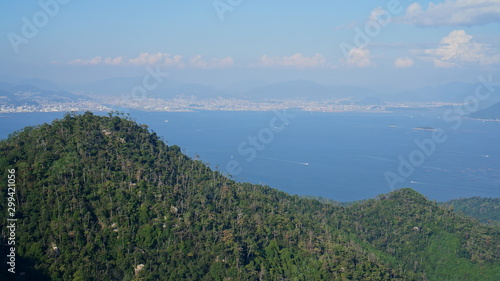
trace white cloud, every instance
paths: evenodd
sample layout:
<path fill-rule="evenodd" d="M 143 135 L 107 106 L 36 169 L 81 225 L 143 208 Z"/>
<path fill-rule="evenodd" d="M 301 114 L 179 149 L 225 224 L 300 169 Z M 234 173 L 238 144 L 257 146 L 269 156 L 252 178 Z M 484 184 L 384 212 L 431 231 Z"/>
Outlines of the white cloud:
<path fill-rule="evenodd" d="M 452 62 L 445 61 L 438 59 L 434 59 L 434 66 L 441 68 L 448 68 L 457 67 L 459 64 Z"/>
<path fill-rule="evenodd" d="M 348 56 L 348 60 L 347 62 L 349 66 L 356 67 L 365 67 L 372 66 L 371 58 L 370 57 L 370 53 L 368 49 L 364 47 L 359 47 L 361 48 L 353 48 L 349 51 Z"/>
<path fill-rule="evenodd" d="M 115 58 L 106 58 L 104 61 L 105 64 L 116 65 L 120 65 L 124 63 L 124 58 L 122 57 L 117 57 Z"/>
<path fill-rule="evenodd" d="M 170 67 L 174 67 L 176 66 L 181 68 L 185 66 L 185 65 L 183 62 L 183 56 L 179 55 L 174 55 L 176 56 L 167 56 L 163 58 L 163 64 Z"/>
<path fill-rule="evenodd" d="M 371 11 L 369 18 L 370 21 L 378 22 L 380 18 L 380 16 L 385 14 L 386 13 L 384 9 L 380 7 L 378 7 Z"/>
<path fill-rule="evenodd" d="M 419 3 L 415 2 L 408 7 L 404 16 L 399 19 L 402 23 L 414 24 L 418 26 L 468 25 L 469 26 L 500 22 L 500 0 L 448 0 L 443 3 L 435 4 L 431 2 L 425 10 Z"/>
<path fill-rule="evenodd" d="M 230 67 L 234 65 L 234 58 L 229 57 L 218 59 L 219 58 L 214 58 L 207 60 L 203 59 L 201 55 L 198 55 L 190 59 L 188 63 L 184 62 L 183 56 L 179 55 L 170 55 L 172 54 L 157 52 L 159 53 L 142 53 L 137 57 L 128 59 L 124 57 L 110 57 L 103 59 L 99 56 L 88 60 L 80 59 L 76 59 L 69 62 L 66 64 L 77 65 L 137 65 L 135 66 L 144 65 L 159 65 L 171 67 L 183 68 L 187 66 L 194 68 L 201 68 L 205 69 Z"/>
<path fill-rule="evenodd" d="M 397 68 L 406 68 L 410 67 L 414 65 L 414 60 L 407 57 L 403 57 L 405 58 L 397 58 L 394 63 L 394 66 Z"/>
<path fill-rule="evenodd" d="M 203 60 L 201 55 L 198 55 L 190 59 L 190 65 L 196 68 L 208 68 L 208 64 L 207 61 Z"/>
<path fill-rule="evenodd" d="M 260 58 L 258 63 L 250 65 L 252 67 L 288 67 L 300 69 L 312 68 L 331 67 L 324 56 L 320 54 L 315 54 L 314 56 L 310 57 L 303 56 L 301 53 L 297 53 L 290 56 L 278 57 L 269 57 L 266 55 L 264 55 Z"/>
<path fill-rule="evenodd" d="M 68 63 L 68 64 L 73 65 L 94 65 L 101 64 L 102 62 L 102 57 L 98 56 L 88 60 L 76 59 L 69 62 Z"/>
<path fill-rule="evenodd" d="M 190 59 L 190 66 L 196 68 L 206 69 L 213 68 L 225 68 L 230 67 L 234 65 L 234 61 L 233 58 L 229 57 L 223 58 L 221 59 L 213 58 L 209 60 L 205 60 L 201 55 L 198 55 Z"/>
<path fill-rule="evenodd" d="M 484 65 L 500 63 L 500 55 L 499 51 L 485 44 L 478 43 L 473 41 L 473 36 L 469 35 L 463 30 L 455 30 L 441 39 L 439 47 L 435 49 L 429 49 L 425 50 L 425 53 L 431 56 L 436 67 L 454 67 L 466 63 L 477 63 Z"/>
<path fill-rule="evenodd" d="M 160 63 L 164 58 L 168 58 L 172 55 L 164 53 L 162 53 L 158 52 L 158 53 L 151 54 L 147 53 L 141 53 L 138 57 L 130 59 L 126 62 L 129 64 L 136 65 L 143 65 L 147 64 L 148 65 L 152 65 Z"/>

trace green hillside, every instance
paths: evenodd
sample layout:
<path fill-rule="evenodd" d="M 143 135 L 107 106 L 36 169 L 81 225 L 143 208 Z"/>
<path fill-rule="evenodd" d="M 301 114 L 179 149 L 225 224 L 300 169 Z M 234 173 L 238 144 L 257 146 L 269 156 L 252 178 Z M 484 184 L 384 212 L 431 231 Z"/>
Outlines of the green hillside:
<path fill-rule="evenodd" d="M 71 114 L 55 122 L 25 129 L 0 142 L 0 176 L 5 184 L 11 169 L 15 169 L 16 261 L 15 275 L 8 272 L 7 254 L 9 250 L 7 225 L 9 194 L 4 184 L 0 198 L 0 224 L 3 241 L 0 280 L 37 280 L 500 280 L 500 246 L 499 231 L 437 205 L 411 189 L 403 189 L 345 207 L 290 195 L 269 187 L 237 182 L 182 154 L 178 146 L 169 146 L 146 127 L 121 116 L 104 117 L 86 113 L 82 115 Z"/>
<path fill-rule="evenodd" d="M 474 197 L 468 198 L 456 199 L 441 203 L 439 204 L 445 206 L 452 207 L 454 211 L 473 217 L 477 219 L 481 222 L 487 224 L 493 225 L 500 226 L 500 198 L 489 198 Z"/>

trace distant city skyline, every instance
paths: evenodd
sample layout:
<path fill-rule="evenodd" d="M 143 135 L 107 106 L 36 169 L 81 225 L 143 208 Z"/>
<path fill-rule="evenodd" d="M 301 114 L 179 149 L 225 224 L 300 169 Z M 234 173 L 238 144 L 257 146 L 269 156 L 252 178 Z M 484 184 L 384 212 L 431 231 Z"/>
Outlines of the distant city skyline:
<path fill-rule="evenodd" d="M 116 77 L 140 77 L 148 75 L 148 66 L 167 74 L 169 79 L 225 87 L 241 81 L 260 81 L 272 83 L 294 80 L 309 80 L 327 85 L 350 85 L 383 89 L 411 89 L 455 81 L 476 82 L 479 75 L 492 75 L 495 82 L 500 80 L 500 0 L 401 1 L 397 0 L 377 1 L 336 2 L 323 0 L 314 2 L 221 0 L 209 1 L 150 1 L 146 2 L 42 0 L 38 1 L 5 1 L 1 2 L 0 32 L 4 38 L 0 42 L 0 75 L 43 79 L 60 83 L 74 83 L 94 81 Z"/>

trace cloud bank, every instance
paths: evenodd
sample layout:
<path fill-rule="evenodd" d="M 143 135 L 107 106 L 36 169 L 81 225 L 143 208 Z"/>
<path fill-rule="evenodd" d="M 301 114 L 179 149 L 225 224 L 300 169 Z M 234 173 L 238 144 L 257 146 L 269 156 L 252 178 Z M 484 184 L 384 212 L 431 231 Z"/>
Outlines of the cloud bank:
<path fill-rule="evenodd" d="M 397 58 L 394 63 L 394 66 L 397 68 L 408 68 L 414 65 L 414 60 L 407 57 L 403 57 L 405 58 Z"/>
<path fill-rule="evenodd" d="M 278 57 L 270 57 L 266 55 L 261 56 L 258 62 L 249 66 L 252 67 L 286 67 L 299 69 L 316 68 L 320 68 L 331 67 L 324 56 L 320 54 L 316 54 L 310 57 L 305 56 L 300 53 L 297 53 L 290 56 Z"/>
<path fill-rule="evenodd" d="M 463 30 L 454 30 L 448 34 L 448 35 L 441 39 L 439 47 L 425 50 L 425 53 L 431 56 L 434 62 L 434 66 L 439 67 L 454 67 L 468 63 L 478 63 L 482 65 L 486 65 L 500 63 L 500 55 L 499 50 L 485 44 L 478 43 L 473 41 L 473 36 L 469 35 Z"/>
<path fill-rule="evenodd" d="M 234 65 L 234 59 L 230 57 L 205 59 L 200 55 L 195 56 L 187 61 L 184 60 L 183 56 L 179 55 L 170 55 L 172 54 L 157 52 L 159 53 L 142 53 L 137 57 L 133 58 L 119 57 L 115 57 L 103 58 L 99 56 L 87 60 L 81 59 L 76 59 L 68 62 L 67 64 L 74 65 L 133 65 L 137 66 L 144 65 L 159 65 L 168 67 L 183 68 L 187 67 L 204 69 L 221 68 L 226 68 Z"/>
<path fill-rule="evenodd" d="M 349 51 L 348 56 L 347 65 L 353 67 L 357 67 L 362 68 L 370 66 L 374 65 L 373 64 L 371 60 L 370 53 L 370 51 L 365 47 L 360 47 L 358 48 L 353 48 Z"/>
<path fill-rule="evenodd" d="M 435 4 L 431 2 L 426 10 L 419 3 L 415 2 L 408 7 L 404 16 L 398 19 L 400 22 L 417 25 L 418 26 L 444 26 L 463 25 L 467 26 L 478 25 L 482 25 L 490 23 L 500 23 L 500 0 L 448 0 L 443 3 Z"/>

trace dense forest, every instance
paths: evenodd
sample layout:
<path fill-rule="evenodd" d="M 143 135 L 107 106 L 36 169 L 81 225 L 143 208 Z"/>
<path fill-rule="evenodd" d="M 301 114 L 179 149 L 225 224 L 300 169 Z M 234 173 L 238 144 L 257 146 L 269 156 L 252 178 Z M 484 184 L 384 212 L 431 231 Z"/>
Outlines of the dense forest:
<path fill-rule="evenodd" d="M 500 280 L 500 230 L 454 212 L 451 208 L 440 206 L 411 189 L 402 189 L 368 200 L 342 206 L 290 195 L 269 187 L 236 182 L 197 160 L 190 159 L 176 146 L 170 146 L 147 128 L 120 114 L 99 117 L 89 112 L 79 115 L 70 113 L 60 120 L 15 132 L 6 140 L 0 142 L 0 176 L 4 184 L 14 168 L 16 182 L 15 195 L 9 194 L 3 183 L 0 198 L 0 224 L 3 241 L 0 280 Z M 8 198 L 13 196 L 15 200 L 16 236 L 16 274 L 7 271 L 8 233 Z"/>
<path fill-rule="evenodd" d="M 470 216 L 477 219 L 481 222 L 487 224 L 493 225 L 500 226 L 500 198 L 489 198 L 474 197 L 470 198 L 455 199 L 439 204 L 441 205 L 450 207 L 457 212 L 466 215 Z"/>

